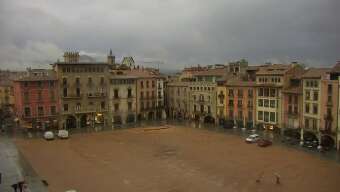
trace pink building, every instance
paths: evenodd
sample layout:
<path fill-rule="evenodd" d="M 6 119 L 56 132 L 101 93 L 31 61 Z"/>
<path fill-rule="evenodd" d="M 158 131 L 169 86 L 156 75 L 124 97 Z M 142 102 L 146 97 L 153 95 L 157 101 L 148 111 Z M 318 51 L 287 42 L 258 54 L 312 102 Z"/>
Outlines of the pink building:
<path fill-rule="evenodd" d="M 21 126 L 28 128 L 45 129 L 50 129 L 57 128 L 58 122 L 58 115 L 60 108 L 60 103 L 58 95 L 58 89 L 57 78 L 52 70 L 38 69 L 28 69 L 27 74 L 20 77 L 14 81 L 15 108 L 15 112 L 17 117 L 20 121 Z"/>

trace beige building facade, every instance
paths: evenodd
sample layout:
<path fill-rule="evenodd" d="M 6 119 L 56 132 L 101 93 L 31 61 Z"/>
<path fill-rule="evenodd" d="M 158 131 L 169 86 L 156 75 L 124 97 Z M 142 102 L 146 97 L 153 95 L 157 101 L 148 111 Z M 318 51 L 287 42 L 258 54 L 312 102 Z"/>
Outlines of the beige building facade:
<path fill-rule="evenodd" d="M 64 62 L 57 62 L 53 64 L 53 67 L 59 80 L 61 104 L 61 114 L 59 122 L 59 128 L 64 128 L 68 129 L 75 128 L 95 128 L 104 127 L 110 124 L 111 120 L 108 114 L 108 94 L 107 90 L 109 71 L 109 67 L 108 63 L 79 62 L 79 53 L 69 52 L 64 53 Z"/>

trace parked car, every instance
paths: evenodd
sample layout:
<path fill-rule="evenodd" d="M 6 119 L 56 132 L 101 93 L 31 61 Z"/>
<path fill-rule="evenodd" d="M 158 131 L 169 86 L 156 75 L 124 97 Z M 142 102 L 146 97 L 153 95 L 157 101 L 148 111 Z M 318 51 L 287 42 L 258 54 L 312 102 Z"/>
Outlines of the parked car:
<path fill-rule="evenodd" d="M 272 145 L 272 142 L 269 140 L 264 139 L 260 139 L 257 141 L 257 145 L 260 147 L 266 147 Z"/>
<path fill-rule="evenodd" d="M 312 149 L 313 148 L 317 148 L 317 147 L 319 144 L 318 140 L 305 140 L 303 144 L 304 147 Z"/>
<path fill-rule="evenodd" d="M 63 139 L 67 139 L 69 136 L 69 134 L 67 130 L 58 130 L 57 134 L 59 138 Z"/>
<path fill-rule="evenodd" d="M 43 139 L 49 140 L 53 140 L 54 139 L 54 135 L 52 131 L 47 131 L 45 132 L 43 137 L 45 138 Z"/>
<path fill-rule="evenodd" d="M 248 136 L 245 140 L 246 143 L 253 143 L 257 142 L 260 138 L 258 134 L 252 134 Z"/>

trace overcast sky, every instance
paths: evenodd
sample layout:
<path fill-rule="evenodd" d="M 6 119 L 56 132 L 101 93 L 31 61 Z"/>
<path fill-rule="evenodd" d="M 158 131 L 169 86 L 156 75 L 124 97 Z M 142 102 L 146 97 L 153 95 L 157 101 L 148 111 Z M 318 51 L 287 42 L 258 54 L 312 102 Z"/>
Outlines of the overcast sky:
<path fill-rule="evenodd" d="M 134 56 L 139 63 L 145 58 L 151 58 L 156 61 L 164 61 L 163 68 L 181 68 L 195 64 L 204 64 L 225 63 L 229 61 L 245 58 L 252 64 L 258 64 L 268 61 L 286 63 L 294 60 L 306 63 L 311 66 L 330 66 L 340 59 L 340 0 L 168 0 L 28 0 L 0 0 L 0 68 L 17 69 L 23 69 L 28 66 L 37 67 L 44 67 L 62 57 L 62 53 L 66 50 L 79 51 L 103 61 L 110 48 L 118 58 L 128 55 Z"/>

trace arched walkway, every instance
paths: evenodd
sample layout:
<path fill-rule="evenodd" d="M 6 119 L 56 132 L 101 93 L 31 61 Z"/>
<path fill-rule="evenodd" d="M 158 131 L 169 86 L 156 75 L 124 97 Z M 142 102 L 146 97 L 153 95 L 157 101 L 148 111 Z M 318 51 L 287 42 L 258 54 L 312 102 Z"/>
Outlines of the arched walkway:
<path fill-rule="evenodd" d="M 87 126 L 88 125 L 87 121 L 88 123 L 88 119 L 86 114 L 83 114 L 80 118 L 80 127 L 83 128 Z"/>
<path fill-rule="evenodd" d="M 75 117 L 70 115 L 70 116 L 67 117 L 66 122 L 66 129 L 70 129 L 75 128 L 77 127 L 76 122 L 76 118 Z"/>
<path fill-rule="evenodd" d="M 126 122 L 129 123 L 134 123 L 135 121 L 135 115 L 133 114 L 129 114 L 127 117 Z"/>
<path fill-rule="evenodd" d="M 328 135 L 322 135 L 321 138 L 321 146 L 326 149 L 330 149 L 334 147 L 335 143 L 334 139 L 330 136 Z"/>
<path fill-rule="evenodd" d="M 204 123 L 208 123 L 211 124 L 215 123 L 215 119 L 211 116 L 209 115 L 204 118 Z"/>
<path fill-rule="evenodd" d="M 154 118 L 154 112 L 149 112 L 148 115 L 148 120 L 153 120 Z"/>
<path fill-rule="evenodd" d="M 113 124 L 117 125 L 121 125 L 122 124 L 122 120 L 121 116 L 117 116 L 119 115 L 115 116 L 114 116 L 113 120 L 114 120 Z"/>

